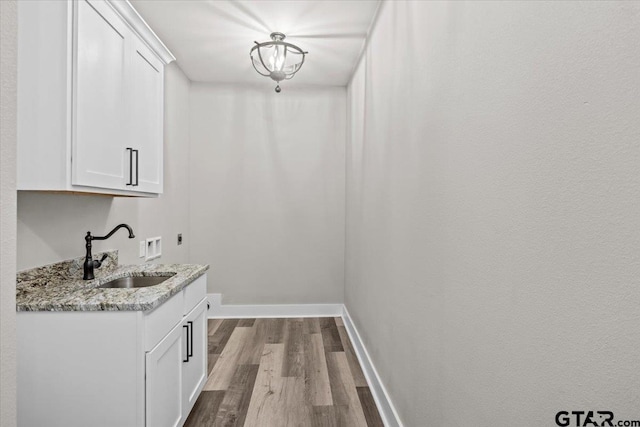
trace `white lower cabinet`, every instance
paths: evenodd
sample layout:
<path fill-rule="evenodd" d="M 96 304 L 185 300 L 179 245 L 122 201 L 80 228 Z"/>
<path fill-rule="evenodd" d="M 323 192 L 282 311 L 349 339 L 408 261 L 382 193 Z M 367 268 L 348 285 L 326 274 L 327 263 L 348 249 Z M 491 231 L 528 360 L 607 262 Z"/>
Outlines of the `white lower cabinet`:
<path fill-rule="evenodd" d="M 150 427 L 180 426 L 185 422 L 206 381 L 207 353 L 206 345 L 207 327 L 206 313 L 207 307 L 207 299 L 203 299 L 151 350 L 146 353 L 146 425 Z"/>
<path fill-rule="evenodd" d="M 203 275 L 178 293 L 150 312 L 129 311 L 83 312 L 17 312 L 18 352 L 18 426 L 79 427 L 148 427 L 183 426 L 206 381 L 207 360 L 206 275 Z"/>
<path fill-rule="evenodd" d="M 195 403 L 206 381 L 207 375 L 207 318 L 206 314 L 207 308 L 207 301 L 203 300 L 186 316 L 183 325 L 183 329 L 187 335 L 187 352 L 182 365 L 182 389 L 184 415 L 183 422 L 184 422 Z"/>
<path fill-rule="evenodd" d="M 171 331 L 152 351 L 146 353 L 146 426 L 173 427 L 180 425 L 183 417 L 182 362 L 182 356 L 184 352 L 183 341 L 182 325 L 178 324 Z"/>

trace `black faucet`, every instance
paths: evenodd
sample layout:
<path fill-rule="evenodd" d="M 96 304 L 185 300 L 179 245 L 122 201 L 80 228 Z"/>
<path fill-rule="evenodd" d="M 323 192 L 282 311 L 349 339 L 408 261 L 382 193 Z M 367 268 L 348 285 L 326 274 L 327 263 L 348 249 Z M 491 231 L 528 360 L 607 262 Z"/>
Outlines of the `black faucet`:
<path fill-rule="evenodd" d="M 94 268 L 99 268 L 108 255 L 105 254 L 99 261 L 93 260 L 91 251 L 92 245 L 92 240 L 105 240 L 112 236 L 119 228 L 126 228 L 129 232 L 129 238 L 135 238 L 132 228 L 126 224 L 119 224 L 105 236 L 92 236 L 90 231 L 88 231 L 85 237 L 86 245 L 86 255 L 83 267 L 84 269 L 83 280 L 90 280 L 94 279 Z"/>

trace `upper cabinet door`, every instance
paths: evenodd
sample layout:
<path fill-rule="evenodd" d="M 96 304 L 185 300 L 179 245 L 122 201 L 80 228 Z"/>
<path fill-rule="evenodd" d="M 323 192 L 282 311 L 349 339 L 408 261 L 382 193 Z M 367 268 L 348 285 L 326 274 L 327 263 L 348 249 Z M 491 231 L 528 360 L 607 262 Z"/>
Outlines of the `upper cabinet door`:
<path fill-rule="evenodd" d="M 77 1 L 74 46 L 75 61 L 73 114 L 72 127 L 72 184 L 92 187 L 124 189 L 129 177 L 129 161 L 125 147 L 127 123 L 127 69 L 129 68 L 131 35 L 129 29 L 109 5 L 104 2 Z"/>
<path fill-rule="evenodd" d="M 163 187 L 163 97 L 164 68 L 161 62 L 141 40 L 133 39 L 134 47 L 132 51 L 131 66 L 130 115 L 130 147 L 135 150 L 135 162 L 134 169 L 136 190 L 153 193 L 162 193 Z"/>

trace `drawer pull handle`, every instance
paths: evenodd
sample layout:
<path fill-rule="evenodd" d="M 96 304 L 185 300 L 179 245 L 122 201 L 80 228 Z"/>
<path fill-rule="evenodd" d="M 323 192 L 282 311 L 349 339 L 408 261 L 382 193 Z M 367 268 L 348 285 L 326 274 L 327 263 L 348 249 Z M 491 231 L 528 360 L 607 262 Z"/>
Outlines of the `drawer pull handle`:
<path fill-rule="evenodd" d="M 190 343 L 189 330 L 189 326 L 187 325 L 182 325 L 184 326 L 182 327 L 187 329 L 187 336 L 186 334 L 187 340 L 187 348 L 185 349 L 186 355 L 186 359 L 183 359 L 183 363 L 188 362 L 191 355 L 189 354 L 188 350 Z"/>
<path fill-rule="evenodd" d="M 190 337 L 190 341 L 189 339 L 188 342 L 189 350 L 187 359 L 189 359 L 191 357 L 193 357 L 193 323 L 192 321 L 188 321 Z"/>

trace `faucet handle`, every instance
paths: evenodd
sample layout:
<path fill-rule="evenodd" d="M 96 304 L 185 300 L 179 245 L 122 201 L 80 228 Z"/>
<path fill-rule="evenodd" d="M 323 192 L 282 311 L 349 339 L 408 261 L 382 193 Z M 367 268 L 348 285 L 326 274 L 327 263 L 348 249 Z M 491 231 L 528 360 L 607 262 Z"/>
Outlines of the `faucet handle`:
<path fill-rule="evenodd" d="M 94 260 L 94 268 L 99 268 L 102 264 L 102 263 L 108 256 L 108 254 L 103 254 L 102 258 L 98 261 L 99 260 Z"/>

